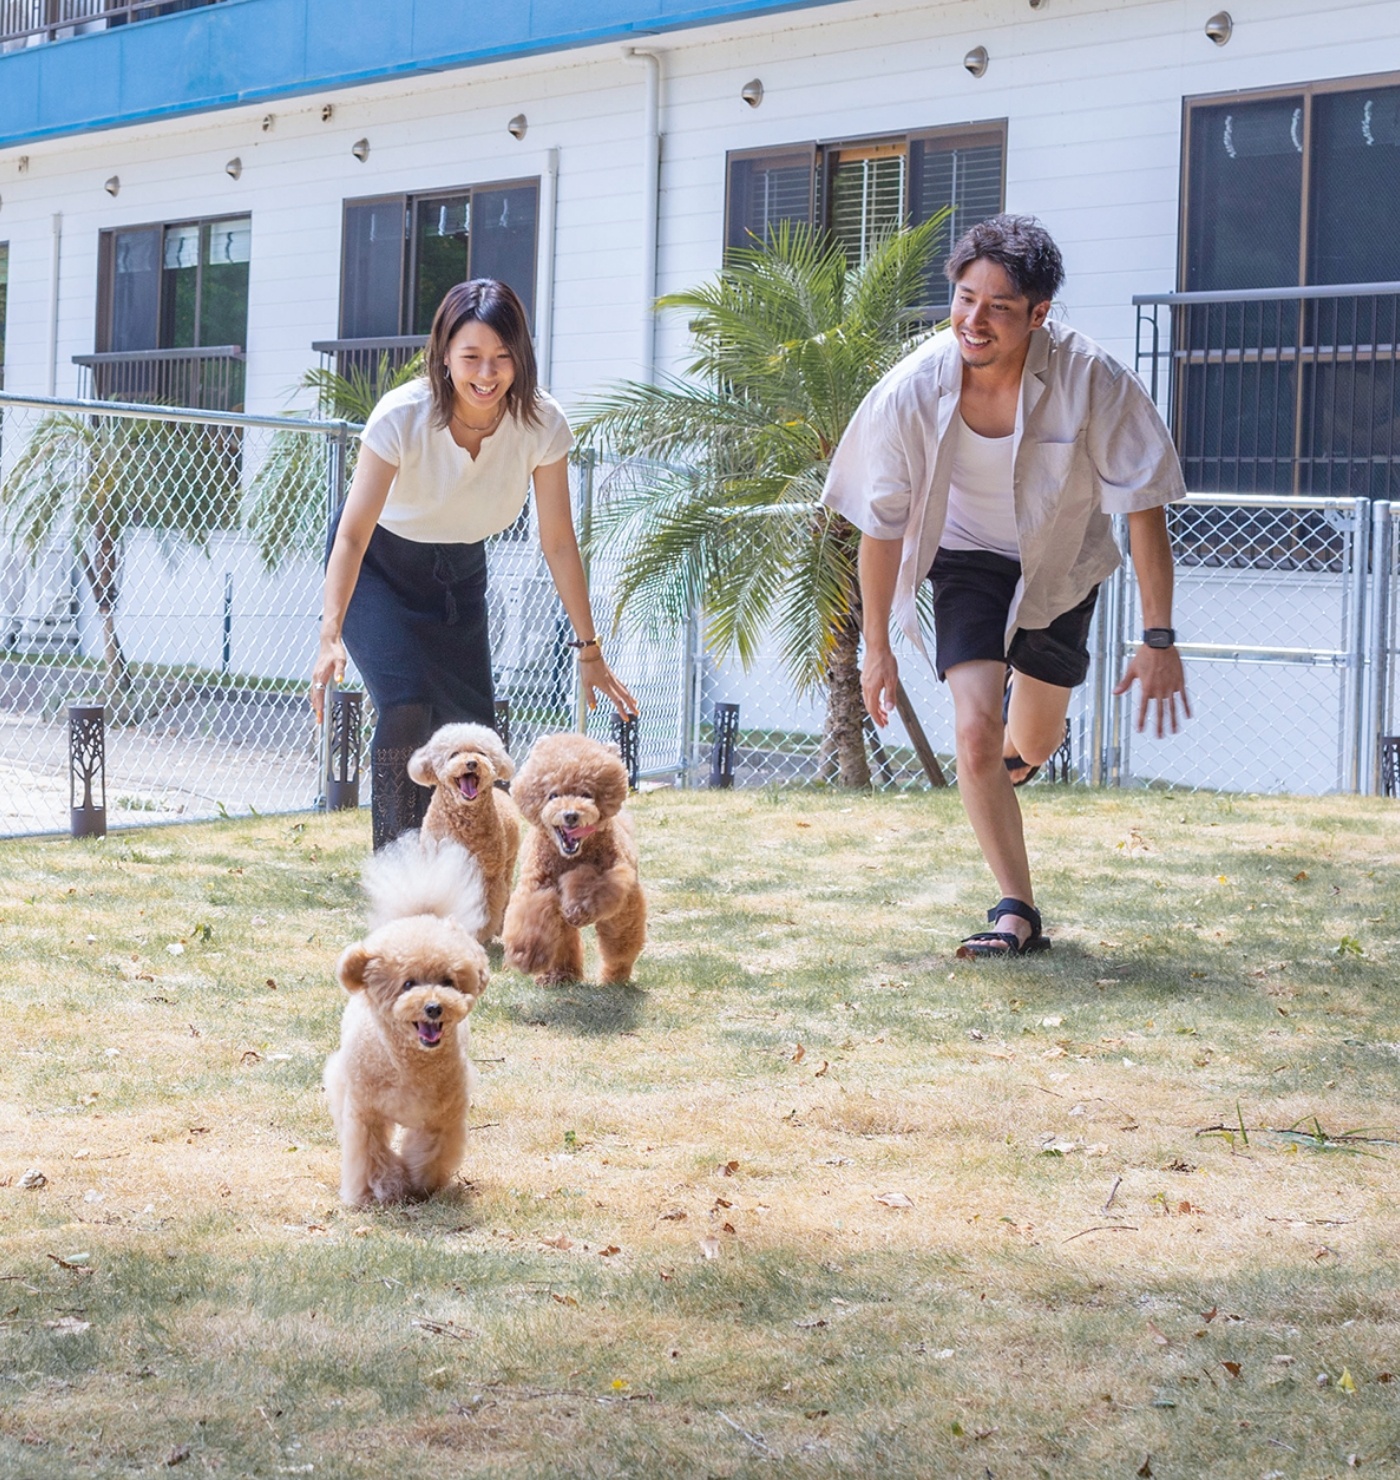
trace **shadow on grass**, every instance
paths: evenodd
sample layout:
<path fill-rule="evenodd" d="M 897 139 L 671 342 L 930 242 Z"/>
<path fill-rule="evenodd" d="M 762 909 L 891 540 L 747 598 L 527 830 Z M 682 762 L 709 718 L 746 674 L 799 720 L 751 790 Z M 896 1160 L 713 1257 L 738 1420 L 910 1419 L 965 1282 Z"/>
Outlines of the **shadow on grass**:
<path fill-rule="evenodd" d="M 512 1021 L 526 1025 L 548 1027 L 583 1036 L 616 1035 L 636 1031 L 641 1021 L 641 1011 L 648 994 L 638 987 L 576 983 L 547 989 L 530 987 L 519 989 L 504 1006 L 505 1015 Z"/>

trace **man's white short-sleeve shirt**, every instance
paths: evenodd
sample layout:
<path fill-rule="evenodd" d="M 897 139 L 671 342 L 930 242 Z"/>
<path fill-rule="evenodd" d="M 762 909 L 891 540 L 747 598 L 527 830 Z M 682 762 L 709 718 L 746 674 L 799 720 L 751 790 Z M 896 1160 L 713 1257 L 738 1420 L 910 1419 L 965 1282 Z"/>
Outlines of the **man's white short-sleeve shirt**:
<path fill-rule="evenodd" d="M 1022 574 L 1008 617 L 1007 643 L 1018 628 L 1041 629 L 1079 603 L 1121 563 L 1110 517 L 1164 505 L 1186 495 L 1178 458 L 1163 421 L 1139 380 L 1091 339 L 1052 321 L 1031 334 L 1016 421 L 1012 489 Z M 932 564 L 945 524 L 962 374 L 961 354 L 953 332 L 945 329 L 910 354 L 882 378 L 859 405 L 833 458 L 821 501 L 872 537 L 903 542 L 892 615 L 922 650 L 916 605 L 917 589 Z"/>

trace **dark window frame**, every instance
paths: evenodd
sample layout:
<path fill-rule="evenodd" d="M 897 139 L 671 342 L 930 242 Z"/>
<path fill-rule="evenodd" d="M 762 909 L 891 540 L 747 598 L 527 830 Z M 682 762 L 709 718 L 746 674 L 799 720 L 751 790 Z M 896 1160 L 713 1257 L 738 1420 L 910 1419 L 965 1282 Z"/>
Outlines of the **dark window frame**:
<path fill-rule="evenodd" d="M 99 230 L 97 312 L 94 340 L 97 354 L 111 352 L 113 332 L 112 315 L 115 297 L 115 239 L 120 234 L 148 231 L 160 233 L 157 257 L 156 320 L 156 348 L 178 348 L 159 343 L 165 337 L 164 310 L 164 233 L 173 228 L 192 226 L 199 228 L 201 248 L 197 269 L 195 324 L 195 336 L 199 337 L 201 303 L 205 265 L 203 258 L 204 230 L 223 222 L 248 220 L 251 228 L 252 212 L 245 210 L 198 217 L 184 217 L 166 221 L 138 222 Z M 243 341 L 237 348 L 247 351 L 246 306 Z M 206 347 L 197 344 L 188 348 Z"/>
<path fill-rule="evenodd" d="M 398 281 L 397 334 L 403 337 L 412 334 L 411 321 L 415 296 L 419 246 L 415 225 L 417 207 L 424 201 L 467 196 L 471 213 L 476 194 L 529 187 L 535 192 L 535 216 L 532 249 L 532 273 L 528 306 L 533 320 L 539 278 L 540 236 L 539 208 L 542 191 L 542 177 L 536 175 L 487 180 L 415 191 L 386 192 L 360 197 L 346 197 L 342 202 L 341 255 L 338 315 L 339 340 L 376 337 L 355 335 L 347 331 L 346 319 L 349 254 L 352 246 L 351 235 L 347 228 L 349 211 L 378 204 L 399 203 L 403 224 Z M 468 231 L 468 271 L 471 267 L 472 232 Z"/>
<path fill-rule="evenodd" d="M 790 156 L 794 161 L 805 153 L 812 161 L 812 188 L 809 200 L 810 218 L 829 230 L 834 178 L 842 153 L 889 150 L 892 145 L 902 151 L 905 162 L 903 216 L 906 223 L 913 219 L 915 208 L 914 148 L 932 146 L 941 151 L 997 146 L 1001 154 L 997 189 L 1000 211 L 1005 209 L 1009 120 L 1003 117 L 879 133 L 837 137 L 732 150 L 726 153 L 723 235 L 726 252 L 741 244 L 743 225 L 736 220 L 736 166 L 764 160 L 779 162 Z"/>

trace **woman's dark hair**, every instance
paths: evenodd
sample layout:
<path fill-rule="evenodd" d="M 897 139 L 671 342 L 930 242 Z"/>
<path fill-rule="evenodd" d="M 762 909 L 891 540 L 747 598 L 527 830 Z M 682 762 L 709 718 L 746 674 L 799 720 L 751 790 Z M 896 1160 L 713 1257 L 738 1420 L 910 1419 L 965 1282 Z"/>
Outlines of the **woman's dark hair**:
<path fill-rule="evenodd" d="M 945 276 L 954 285 L 973 262 L 984 259 L 994 262 L 1004 270 L 1019 295 L 1026 297 L 1032 306 L 1054 299 L 1064 280 L 1063 264 L 1059 250 L 1043 226 L 1034 217 L 1002 214 L 976 224 L 957 241 L 945 265 Z"/>
<path fill-rule="evenodd" d="M 514 367 L 514 379 L 506 394 L 506 408 L 515 419 L 533 423 L 539 420 L 537 368 L 525 309 L 515 292 L 502 281 L 487 278 L 458 283 L 448 291 L 435 313 L 424 355 L 424 369 L 434 404 L 433 424 L 447 426 L 454 410 L 454 390 L 446 365 L 449 343 L 464 324 L 477 320 L 495 332 L 510 353 Z"/>

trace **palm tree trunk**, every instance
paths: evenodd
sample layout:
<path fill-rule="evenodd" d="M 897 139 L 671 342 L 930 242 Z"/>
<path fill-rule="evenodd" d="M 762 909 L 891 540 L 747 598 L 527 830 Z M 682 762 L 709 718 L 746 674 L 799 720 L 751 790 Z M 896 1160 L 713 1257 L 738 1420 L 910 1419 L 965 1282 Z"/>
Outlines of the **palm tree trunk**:
<path fill-rule="evenodd" d="M 871 777 L 864 732 L 865 709 L 860 683 L 859 651 L 860 625 L 854 616 L 848 616 L 838 629 L 828 671 L 827 708 L 822 749 L 824 755 L 835 757 L 839 786 L 850 789 L 871 789 Z"/>
<path fill-rule="evenodd" d="M 82 562 L 85 577 L 89 585 L 102 627 L 104 664 L 109 695 L 114 697 L 125 694 L 130 689 L 130 674 L 115 628 L 115 612 L 118 596 L 118 573 L 119 551 L 105 524 L 100 522 L 94 532 L 94 554 L 83 553 Z"/>

